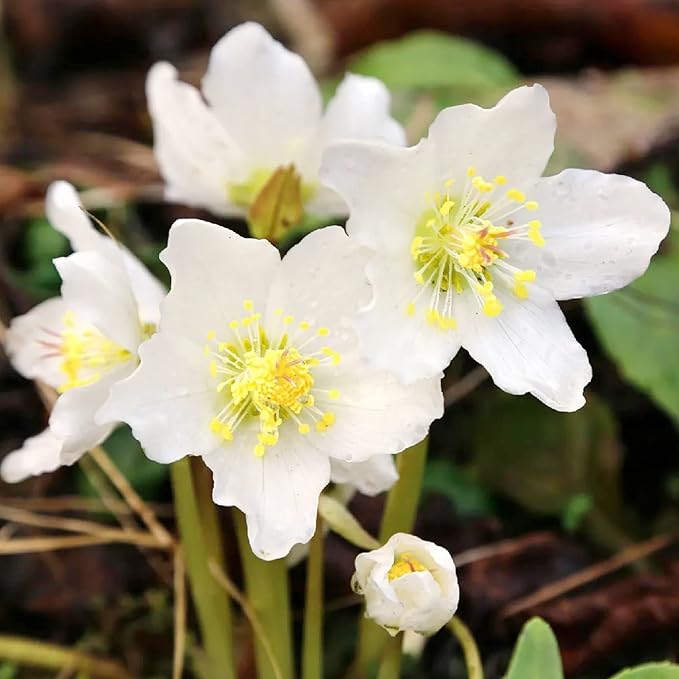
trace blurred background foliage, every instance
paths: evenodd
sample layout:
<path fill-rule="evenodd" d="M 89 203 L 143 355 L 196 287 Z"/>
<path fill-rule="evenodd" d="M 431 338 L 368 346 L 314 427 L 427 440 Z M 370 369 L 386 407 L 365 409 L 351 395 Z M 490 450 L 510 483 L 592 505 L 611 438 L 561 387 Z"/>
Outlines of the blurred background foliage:
<path fill-rule="evenodd" d="M 518 647 L 541 643 L 546 657 L 537 674 L 512 666 L 506 679 L 550 679 L 565 676 L 602 679 L 631 664 L 679 657 L 679 556 L 671 541 L 679 526 L 679 62 L 679 3 L 648 0 L 592 2 L 480 0 L 452 3 L 429 0 L 304 1 L 108 0 L 6 0 L 2 6 L 3 42 L 0 52 L 0 311 L 4 321 L 58 292 L 59 279 L 50 260 L 68 253 L 68 243 L 44 220 L 42 201 L 48 182 L 63 177 L 82 187 L 86 206 L 166 280 L 157 256 L 172 220 L 190 215 L 216 219 L 200 211 L 164 203 L 151 149 L 151 132 L 142 90 L 146 68 L 159 57 L 174 61 L 188 81 L 198 83 L 212 42 L 241 19 L 259 20 L 309 59 L 329 97 L 345 69 L 381 78 L 393 92 L 393 110 L 415 143 L 442 107 L 470 101 L 487 107 L 521 82 L 541 81 L 548 89 L 560 124 L 550 174 L 570 166 L 622 172 L 646 181 L 673 208 L 673 229 L 645 276 L 624 291 L 563 306 L 576 335 L 589 352 L 595 373 L 584 409 L 572 414 L 555 413 L 529 397 L 512 397 L 498 391 L 465 354 L 457 357 L 444 379 L 449 409 L 434 429 L 417 532 L 460 555 L 461 613 L 479 640 L 488 679 L 504 677 L 520 626 L 534 614 L 548 620 L 560 642 L 560 661 L 550 629 L 530 622 Z M 112 545 L 50 554 L 2 556 L 0 631 L 37 637 L 124 660 L 134 676 L 150 679 L 169 676 L 172 618 L 167 567 L 130 547 Z M 329 617 L 326 644 L 328 677 L 343 677 L 354 648 L 356 603 L 348 588 L 355 549 L 331 535 L 326 556 Z M 87 460 L 77 467 L 1 489 L 0 504 L 29 506 L 49 497 L 73 497 L 66 513 L 79 516 L 88 497 L 99 520 L 113 520 L 98 500 L 107 484 Z M 0 455 L 43 428 L 46 414 L 33 390 L 0 357 Z M 167 468 L 146 460 L 127 428 L 120 428 L 105 447 L 136 489 L 170 522 Z M 410 677 L 464 677 L 454 640 L 442 633 L 416 652 L 407 665 Z M 612 568 L 564 591 L 549 589 L 590 565 L 631 553 L 625 569 Z M 383 500 L 356 496 L 350 507 L 368 529 L 376 533 Z M 253 656 L 242 624 L 241 676 L 252 677 Z M 0 679 L 52 676 L 1 663 Z M 304 564 L 292 568 L 293 594 L 299 606 L 304 588 Z M 666 679 L 662 667 L 622 674 L 620 679 Z M 284 248 L 321 223 L 311 219 L 288 236 Z M 7 521 L 0 538 L 32 533 Z M 243 223 L 221 220 L 225 226 L 244 234 Z M 225 520 L 224 532 L 233 547 L 231 527 Z"/>

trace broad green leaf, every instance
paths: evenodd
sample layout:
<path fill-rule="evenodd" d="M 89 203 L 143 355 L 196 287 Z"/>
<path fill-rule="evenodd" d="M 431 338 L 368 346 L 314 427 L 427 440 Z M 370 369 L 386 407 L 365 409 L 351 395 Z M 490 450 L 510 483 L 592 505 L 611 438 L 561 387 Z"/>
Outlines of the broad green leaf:
<path fill-rule="evenodd" d="M 438 493 L 447 497 L 454 505 L 458 514 L 462 516 L 480 516 L 494 514 L 494 505 L 492 495 L 463 469 L 456 465 L 451 459 L 431 459 L 427 464 L 424 477 L 422 490 L 424 494 L 431 493 Z"/>
<path fill-rule="evenodd" d="M 635 668 L 626 669 L 616 675 L 611 679 L 679 679 L 679 665 L 672 664 L 667 661 L 662 663 L 651 663 L 642 665 Z"/>
<path fill-rule="evenodd" d="M 607 353 L 615 360 L 620 371 L 627 380 L 644 391 L 679 424 L 679 351 L 677 351 L 679 334 L 679 303 L 676 292 L 679 288 L 679 258 L 666 256 L 656 257 L 646 274 L 631 286 L 615 293 L 586 300 L 587 311 L 598 337 Z"/>
<path fill-rule="evenodd" d="M 350 71 L 379 78 L 390 88 L 396 89 L 409 88 L 482 87 L 511 87 L 517 82 L 518 76 L 511 64 L 498 53 L 469 40 L 433 31 L 418 31 L 398 40 L 380 43 L 360 53 L 350 64 Z"/>
<path fill-rule="evenodd" d="M 508 671 L 504 679 L 563 679 L 562 665 L 557 641 L 549 625 L 540 618 L 533 618 L 524 625 L 511 659 Z"/>
<path fill-rule="evenodd" d="M 572 525 L 574 518 L 584 519 L 588 508 L 583 501 L 583 496 L 590 498 L 592 504 L 609 517 L 620 514 L 619 480 L 620 452 L 617 440 L 615 423 L 606 405 L 589 393 L 587 405 L 575 413 L 557 413 L 531 397 L 514 397 L 498 392 L 483 401 L 474 421 L 472 447 L 476 472 L 482 482 L 534 512 L 559 516 Z"/>

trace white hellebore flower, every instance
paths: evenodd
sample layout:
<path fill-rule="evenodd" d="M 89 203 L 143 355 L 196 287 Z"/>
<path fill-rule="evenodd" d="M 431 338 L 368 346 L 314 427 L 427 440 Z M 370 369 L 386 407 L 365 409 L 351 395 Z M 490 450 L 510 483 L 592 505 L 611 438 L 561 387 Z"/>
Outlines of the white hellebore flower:
<path fill-rule="evenodd" d="M 348 238 L 340 227 L 329 227 L 310 234 L 281 260 L 277 249 L 265 240 L 245 239 L 217 225 L 197 220 L 178 220 L 170 230 L 168 246 L 160 256 L 172 275 L 172 286 L 163 305 L 159 332 L 141 348 L 141 366 L 131 378 L 115 386 L 103 414 L 129 423 L 150 459 L 168 464 L 188 454 L 201 455 L 214 474 L 214 502 L 239 508 L 246 514 L 250 544 L 259 557 L 270 560 L 285 556 L 295 543 L 307 543 L 314 533 L 319 495 L 330 479 L 330 459 L 363 464 L 379 454 L 398 452 L 424 438 L 431 422 L 442 415 L 442 398 L 439 377 L 417 382 L 406 389 L 387 372 L 369 367 L 361 358 L 351 320 L 370 292 L 363 272 L 367 253 Z"/>
<path fill-rule="evenodd" d="M 402 631 L 410 631 L 428 635 L 436 633 L 453 617 L 459 603 L 459 588 L 453 559 L 445 548 L 406 533 L 396 533 L 381 548 L 357 555 L 355 562 L 355 573 L 352 579 L 352 587 L 355 592 L 364 596 L 366 603 L 366 617 L 370 618 L 383 627 L 393 636 Z"/>
<path fill-rule="evenodd" d="M 46 301 L 11 322 L 5 341 L 5 349 L 14 368 L 25 377 L 40 380 L 60 393 L 51 414 L 48 428 L 5 457 L 0 468 L 0 474 L 6 482 L 18 482 L 29 476 L 52 471 L 60 466 L 73 464 L 88 450 L 108 437 L 116 422 L 95 423 L 94 415 L 108 397 L 111 385 L 131 374 L 138 364 L 137 351 L 140 344 L 154 329 L 159 317 L 159 304 L 165 292 L 162 286 L 131 253 L 96 231 L 81 207 L 76 190 L 69 184 L 60 180 L 49 187 L 46 200 L 46 213 L 53 227 L 68 237 L 75 253 L 54 262 L 63 282 L 60 296 Z"/>
<path fill-rule="evenodd" d="M 212 49 L 207 71 L 202 81 L 202 94 L 192 86 L 178 81 L 176 69 L 167 62 L 156 63 L 150 70 L 147 81 L 147 97 L 154 128 L 156 158 L 166 183 L 166 197 L 170 200 L 205 208 L 218 215 L 243 215 L 275 171 L 292 164 L 301 177 L 301 199 L 308 212 L 327 215 L 347 214 L 346 205 L 335 193 L 319 185 L 318 172 L 322 151 L 332 140 L 377 138 L 403 146 L 406 138 L 401 127 L 390 115 L 390 94 L 378 79 L 350 74 L 346 76 L 324 112 L 318 85 L 304 60 L 273 39 L 261 25 L 247 22 L 229 31 Z"/>
<path fill-rule="evenodd" d="M 409 149 L 357 141 L 336 143 L 325 152 L 321 179 L 346 199 L 351 212 L 347 227 L 349 235 L 375 252 L 367 272 L 374 289 L 374 299 L 358 318 L 358 330 L 364 351 L 375 365 L 391 369 L 404 383 L 436 374 L 446 367 L 462 345 L 489 372 L 497 385 L 511 394 L 531 393 L 553 409 L 571 411 L 584 405 L 583 389 L 592 376 L 585 350 L 575 340 L 556 301 L 596 295 L 618 289 L 643 274 L 669 227 L 669 209 L 642 183 L 627 177 L 586 170 L 566 170 L 553 177 L 540 177 L 553 150 L 555 122 L 545 89 L 538 85 L 515 89 L 490 110 L 467 104 L 443 110 L 431 125 L 428 136 Z"/>

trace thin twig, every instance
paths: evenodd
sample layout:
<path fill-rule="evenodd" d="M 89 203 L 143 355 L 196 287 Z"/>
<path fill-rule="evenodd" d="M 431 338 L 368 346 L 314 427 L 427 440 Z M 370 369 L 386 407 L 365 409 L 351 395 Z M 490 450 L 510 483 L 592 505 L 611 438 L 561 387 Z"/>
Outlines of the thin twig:
<path fill-rule="evenodd" d="M 113 529 L 108 534 L 97 536 L 84 535 L 70 536 L 54 536 L 15 538 L 0 543 L 0 555 L 32 553 L 75 548 L 114 543 L 131 544 L 138 546 L 150 548 L 167 549 L 166 545 L 160 544 L 154 536 L 148 533 L 135 533 Z"/>
<path fill-rule="evenodd" d="M 267 656 L 276 679 L 283 679 L 283 675 L 274 654 L 272 646 L 255 611 L 247 599 L 238 589 L 221 568 L 214 561 L 210 560 L 208 564 L 209 569 L 212 575 L 215 579 L 240 606 L 249 622 L 255 635 L 259 640 Z"/>
<path fill-rule="evenodd" d="M 112 660 L 96 658 L 87 654 L 52 644 L 19 637 L 2 635 L 0 639 L 0 659 L 32 667 L 37 667 L 47 669 L 62 669 L 71 668 L 79 670 L 93 678 L 104 679 L 131 679 L 131 676 L 123 666 Z"/>
<path fill-rule="evenodd" d="M 115 516 L 109 508 L 104 504 L 100 498 L 64 495 L 65 496 L 35 497 L 30 498 L 18 497 L 13 497 L 11 506 L 21 509 L 46 513 L 75 512 L 100 514 L 109 513 Z M 157 516 L 172 517 L 174 512 L 170 504 L 146 502 Z M 108 501 L 119 515 L 129 515 L 134 512 L 123 500 L 111 497 Z"/>
<path fill-rule="evenodd" d="M 517 538 L 507 539 L 487 545 L 471 548 L 454 555 L 454 560 L 456 567 L 460 568 L 468 564 L 497 556 L 509 554 L 526 549 L 526 547 L 543 545 L 553 541 L 552 535 L 547 532 L 536 532 Z"/>
<path fill-rule="evenodd" d="M 155 535 L 158 541 L 167 546 L 173 545 L 175 541 L 173 537 L 157 519 L 153 512 L 137 493 L 125 477 L 114 464 L 101 446 L 96 446 L 90 452 L 91 456 L 117 489 L 128 504 L 140 517 L 151 533 Z"/>
<path fill-rule="evenodd" d="M 487 379 L 489 376 L 488 372 L 481 366 L 477 366 L 470 371 L 463 377 L 446 388 L 444 392 L 444 403 L 446 408 L 461 400 L 469 394 Z"/>
<path fill-rule="evenodd" d="M 181 679 L 184 667 L 186 647 L 186 614 L 187 610 L 185 566 L 181 546 L 176 545 L 174 555 L 174 637 L 173 670 L 172 679 Z"/>
<path fill-rule="evenodd" d="M 158 545 L 160 544 L 152 534 L 138 531 L 120 530 L 99 523 L 78 519 L 47 516 L 0 504 L 0 519 L 17 523 L 45 528 L 52 528 L 65 531 L 79 533 L 96 537 L 106 537 L 112 535 L 147 535 Z"/>
<path fill-rule="evenodd" d="M 506 618 L 546 602 L 600 578 L 623 567 L 663 549 L 675 540 L 676 536 L 661 535 L 644 542 L 627 547 L 608 559 L 547 585 L 524 597 L 504 607 L 499 614 L 499 618 Z"/>

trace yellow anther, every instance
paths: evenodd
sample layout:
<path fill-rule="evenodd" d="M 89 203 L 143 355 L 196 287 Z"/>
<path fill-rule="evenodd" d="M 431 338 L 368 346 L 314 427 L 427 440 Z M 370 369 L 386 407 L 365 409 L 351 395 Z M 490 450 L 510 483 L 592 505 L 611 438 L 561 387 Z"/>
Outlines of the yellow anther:
<path fill-rule="evenodd" d="M 304 320 L 299 323 L 299 327 L 300 329 L 305 331 L 309 330 L 310 326 L 310 322 Z"/>
<path fill-rule="evenodd" d="M 435 309 L 430 308 L 426 310 L 425 317 L 427 321 L 430 325 L 436 325 L 438 321 L 439 317 L 439 312 Z"/>
<path fill-rule="evenodd" d="M 422 274 L 421 271 L 416 271 L 413 275 L 414 279 L 417 283 L 421 285 L 424 284 L 424 279 Z"/>
<path fill-rule="evenodd" d="M 254 448 L 253 451 L 256 457 L 263 457 L 265 453 L 265 447 L 262 443 L 258 443 Z"/>
<path fill-rule="evenodd" d="M 528 282 L 533 282 L 536 278 L 536 272 L 533 270 L 523 270 L 515 272 L 514 277 L 515 281 Z"/>
<path fill-rule="evenodd" d="M 438 319 L 438 324 L 440 329 L 445 330 L 451 330 L 456 328 L 457 324 L 454 318 L 440 315 Z"/>
<path fill-rule="evenodd" d="M 507 182 L 507 178 L 503 175 L 499 175 L 494 178 L 495 185 L 496 184 L 499 186 L 505 185 Z"/>
<path fill-rule="evenodd" d="M 539 247 L 543 247 L 545 245 L 545 241 L 542 235 L 540 230 L 542 225 L 539 220 L 533 220 L 528 223 L 528 235 L 533 244 Z"/>
<path fill-rule="evenodd" d="M 455 180 L 451 178 L 444 182 L 444 186 L 447 188 L 449 188 L 453 185 Z"/>
<path fill-rule="evenodd" d="M 336 389 L 330 389 L 328 393 L 328 395 L 331 400 L 335 400 L 339 399 L 340 395 L 340 391 Z"/>
<path fill-rule="evenodd" d="M 215 361 L 214 360 L 210 362 L 209 367 L 209 371 L 211 378 L 215 378 L 217 374 L 217 366 Z"/>
<path fill-rule="evenodd" d="M 334 413 L 330 412 L 325 412 L 317 422 L 316 421 L 315 427 L 317 431 L 321 432 L 326 431 L 329 427 L 335 423 L 335 417 Z"/>
<path fill-rule="evenodd" d="M 340 354 L 329 347 L 323 347 L 321 350 L 322 353 L 330 358 L 332 365 L 338 365 L 341 359 Z"/>
<path fill-rule="evenodd" d="M 288 315 L 283 318 L 283 323 L 287 325 L 289 325 L 293 323 L 294 322 L 294 318 L 292 315 Z"/>
<path fill-rule="evenodd" d="M 298 427 L 298 430 L 300 434 L 305 435 L 309 433 L 310 432 L 310 428 L 309 424 L 305 423 L 300 423 Z"/>
<path fill-rule="evenodd" d="M 513 290 L 514 294 L 520 299 L 527 299 L 529 295 L 528 287 L 522 282 L 518 282 L 514 284 Z"/>
<path fill-rule="evenodd" d="M 513 189 L 508 190 L 506 194 L 509 199 L 515 202 L 522 203 L 527 199 L 524 193 L 516 188 L 511 188 Z"/>
<path fill-rule="evenodd" d="M 440 214 L 445 218 L 447 218 L 455 204 L 453 200 L 446 200 L 439 209 Z"/>
<path fill-rule="evenodd" d="M 217 418 L 211 420 L 209 427 L 211 432 L 217 434 L 221 433 L 222 424 Z"/>
<path fill-rule="evenodd" d="M 240 323 L 238 320 L 233 320 L 229 322 L 229 327 L 232 329 L 236 329 L 239 327 Z"/>
<path fill-rule="evenodd" d="M 410 302 L 406 306 L 405 312 L 407 316 L 412 317 L 414 316 L 416 312 L 416 308 L 414 303 Z"/>
<path fill-rule="evenodd" d="M 533 211 L 538 210 L 539 206 L 538 202 L 534 201 L 529 201 L 525 202 L 524 207 L 528 210 Z"/>
<path fill-rule="evenodd" d="M 492 294 L 493 288 L 493 284 L 490 280 L 486 280 L 484 283 L 480 283 L 477 285 L 477 289 L 482 296 L 486 296 Z"/>
<path fill-rule="evenodd" d="M 326 327 L 319 327 L 317 331 L 317 335 L 320 337 L 324 337 L 329 335 L 330 334 L 330 330 Z"/>
<path fill-rule="evenodd" d="M 420 249 L 424 243 L 424 239 L 420 236 L 416 236 L 412 241 L 410 250 L 412 258 L 416 260 L 420 253 Z"/>
<path fill-rule="evenodd" d="M 495 317 L 499 315 L 503 309 L 503 305 L 500 302 L 495 295 L 489 295 L 485 300 L 482 309 L 485 314 L 490 317 Z"/>
<path fill-rule="evenodd" d="M 283 313 L 283 309 L 279 307 L 274 310 L 274 314 L 278 316 L 281 316 Z"/>
<path fill-rule="evenodd" d="M 467 169 L 466 173 L 468 177 L 472 178 L 473 177 L 476 175 L 476 168 L 473 166 L 469 166 Z"/>
<path fill-rule="evenodd" d="M 428 570 L 420 561 L 410 554 L 404 553 L 396 559 L 387 574 L 388 580 L 391 581 L 412 573 L 420 572 L 424 572 Z"/>
<path fill-rule="evenodd" d="M 207 334 L 207 340 L 210 341 L 214 340 L 216 337 L 216 331 L 214 330 L 209 330 Z"/>
<path fill-rule="evenodd" d="M 252 312 L 254 308 L 254 304 L 252 300 L 251 299 L 247 299 L 243 301 L 243 306 L 244 310 L 248 312 Z"/>

